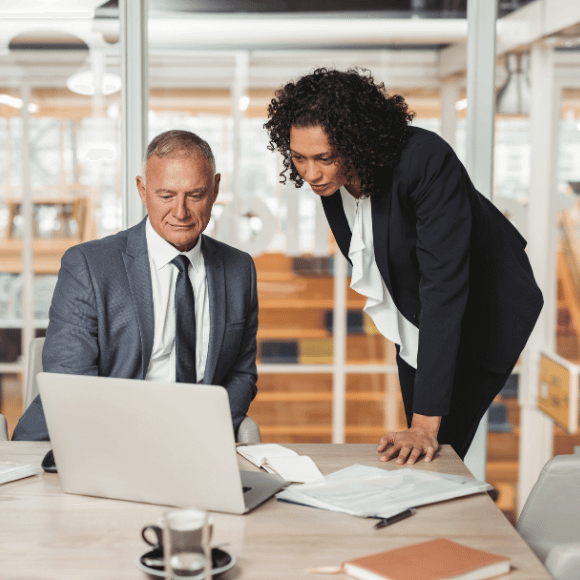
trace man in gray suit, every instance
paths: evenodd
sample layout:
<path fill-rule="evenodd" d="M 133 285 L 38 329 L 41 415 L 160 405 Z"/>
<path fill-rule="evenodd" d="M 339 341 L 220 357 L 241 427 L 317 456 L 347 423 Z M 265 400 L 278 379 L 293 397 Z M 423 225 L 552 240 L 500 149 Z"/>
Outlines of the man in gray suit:
<path fill-rule="evenodd" d="M 169 131 L 156 137 L 147 148 L 143 177 L 137 177 L 137 188 L 149 215 L 136 226 L 112 236 L 71 247 L 63 256 L 49 315 L 50 320 L 43 352 L 43 369 L 50 372 L 153 380 L 167 382 L 195 382 L 224 386 L 228 392 L 234 429 L 238 428 L 256 394 L 256 336 L 258 321 L 258 304 L 255 265 L 248 254 L 203 235 L 219 190 L 220 174 L 216 174 L 214 157 L 208 144 L 196 135 L 186 131 Z M 14 431 L 13 440 L 48 440 L 48 432 L 39 395 L 23 415 Z"/>

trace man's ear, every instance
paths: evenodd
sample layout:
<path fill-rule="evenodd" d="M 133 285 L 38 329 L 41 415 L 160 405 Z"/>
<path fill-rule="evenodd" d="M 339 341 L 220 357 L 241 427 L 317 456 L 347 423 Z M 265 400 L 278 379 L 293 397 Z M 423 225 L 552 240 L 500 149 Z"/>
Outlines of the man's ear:
<path fill-rule="evenodd" d="M 213 202 L 215 202 L 219 193 L 219 187 L 221 179 L 221 174 L 219 173 L 215 175 L 214 180 L 214 195 Z"/>
<path fill-rule="evenodd" d="M 142 176 L 137 176 L 136 179 L 136 183 L 140 198 L 141 198 L 142 202 L 146 205 L 146 191 L 145 180 Z"/>

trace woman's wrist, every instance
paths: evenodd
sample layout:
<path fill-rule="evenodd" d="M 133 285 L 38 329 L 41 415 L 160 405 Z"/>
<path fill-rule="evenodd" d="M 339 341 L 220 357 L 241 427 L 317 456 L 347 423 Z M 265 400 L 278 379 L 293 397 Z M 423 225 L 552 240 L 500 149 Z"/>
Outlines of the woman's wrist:
<path fill-rule="evenodd" d="M 435 438 L 436 438 L 438 433 L 441 421 L 441 416 L 430 416 L 414 413 L 412 419 L 411 428 L 415 428 L 420 429 L 424 431 Z"/>

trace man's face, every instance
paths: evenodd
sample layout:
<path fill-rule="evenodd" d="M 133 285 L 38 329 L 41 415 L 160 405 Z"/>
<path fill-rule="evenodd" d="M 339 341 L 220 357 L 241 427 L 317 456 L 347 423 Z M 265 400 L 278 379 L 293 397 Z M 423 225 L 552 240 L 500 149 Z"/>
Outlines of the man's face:
<path fill-rule="evenodd" d="M 145 170 L 145 180 L 140 175 L 136 180 L 140 196 L 147 210 L 150 222 L 154 230 L 169 243 L 180 251 L 187 251 L 194 247 L 200 235 L 208 225 L 211 215 L 211 210 L 219 191 L 220 174 L 215 175 L 208 160 L 202 155 L 190 157 L 176 157 L 162 158 L 154 154 L 147 162 Z"/>

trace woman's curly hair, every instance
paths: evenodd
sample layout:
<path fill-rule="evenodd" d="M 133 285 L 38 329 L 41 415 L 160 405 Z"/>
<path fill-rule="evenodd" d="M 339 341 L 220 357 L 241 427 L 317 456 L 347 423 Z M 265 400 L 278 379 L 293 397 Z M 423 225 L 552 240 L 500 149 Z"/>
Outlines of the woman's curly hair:
<path fill-rule="evenodd" d="M 414 116 L 401 95 L 387 96 L 383 83 L 376 83 L 370 72 L 363 69 L 350 69 L 345 72 L 326 68 L 320 68 L 294 82 L 290 82 L 277 91 L 268 108 L 269 121 L 263 126 L 268 130 L 270 139 L 269 150 L 278 149 L 283 156 L 282 183 L 286 181 L 285 173 L 290 170 L 289 178 L 300 188 L 304 182 L 293 164 L 290 149 L 290 130 L 292 126 L 299 127 L 320 126 L 325 132 L 334 151 L 346 159 L 347 171 L 355 171 L 361 183 L 361 194 L 365 196 L 377 193 L 385 187 L 385 179 L 397 165 L 402 151 L 410 136 L 409 124 Z"/>

